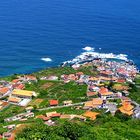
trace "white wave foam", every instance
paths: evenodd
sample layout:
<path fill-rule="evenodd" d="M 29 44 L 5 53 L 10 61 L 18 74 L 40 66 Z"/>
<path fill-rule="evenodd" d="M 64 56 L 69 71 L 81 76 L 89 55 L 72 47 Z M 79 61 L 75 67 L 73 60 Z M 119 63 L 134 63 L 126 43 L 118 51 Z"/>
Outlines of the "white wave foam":
<path fill-rule="evenodd" d="M 42 58 L 40 59 L 46 62 L 51 62 L 53 60 L 50 58 Z"/>
<path fill-rule="evenodd" d="M 91 46 L 87 46 L 83 48 L 83 50 L 88 51 L 94 51 L 94 48 L 90 47 Z"/>
<path fill-rule="evenodd" d="M 118 55 L 111 53 L 100 53 L 91 51 L 87 51 L 82 53 L 80 53 L 82 54 L 78 56 L 71 60 L 64 62 L 64 64 L 70 64 L 79 63 L 85 61 L 90 61 L 96 58 L 107 59 L 116 59 L 126 61 L 128 61 L 127 55 L 123 54 L 118 54 Z"/>

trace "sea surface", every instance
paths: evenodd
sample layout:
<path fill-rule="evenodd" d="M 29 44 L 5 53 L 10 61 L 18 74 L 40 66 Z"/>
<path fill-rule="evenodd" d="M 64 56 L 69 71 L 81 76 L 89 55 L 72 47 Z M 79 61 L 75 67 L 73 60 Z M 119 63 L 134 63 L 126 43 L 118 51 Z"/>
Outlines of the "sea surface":
<path fill-rule="evenodd" d="M 82 48 L 86 46 L 90 46 L 94 48 L 96 52 L 102 53 L 127 54 L 129 59 L 132 59 L 137 65 L 140 69 L 140 0 L 0 0 L 0 76 L 10 75 L 14 73 L 28 73 L 42 69 L 47 67 L 51 67 L 58 66 L 61 62 L 72 59 L 83 52 Z"/>

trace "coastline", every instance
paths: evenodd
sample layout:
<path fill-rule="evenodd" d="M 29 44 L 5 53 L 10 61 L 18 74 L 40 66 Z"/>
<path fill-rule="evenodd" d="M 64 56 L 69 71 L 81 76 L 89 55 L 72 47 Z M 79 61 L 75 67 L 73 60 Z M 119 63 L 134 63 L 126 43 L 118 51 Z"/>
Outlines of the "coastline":
<path fill-rule="evenodd" d="M 84 57 L 78 57 L 78 59 L 73 59 L 72 61 L 68 61 L 68 65 L 64 65 L 56 67 L 47 68 L 39 71 L 28 74 L 18 74 L 7 77 L 1 78 L 0 82 L 1 82 L 0 92 L 1 94 L 1 105 L 0 116 L 4 116 L 0 119 L 1 127 L 6 128 L 10 128 L 10 132 L 9 134 L 5 128 L 2 135 L 5 139 L 8 133 L 10 137 L 22 137 L 14 131 L 17 130 L 19 125 L 24 124 L 25 126 L 31 123 L 33 126 L 40 122 L 42 126 L 47 125 L 52 128 L 54 127 L 52 126 L 59 127 L 63 124 L 60 123 L 67 120 L 70 123 L 76 120 L 79 123 L 88 127 L 90 127 L 87 122 L 93 123 L 97 121 L 101 121 L 105 116 L 110 119 L 111 116 L 112 120 L 111 123 L 114 123 L 113 120 L 116 119 L 120 120 L 123 125 L 127 122 L 122 118 L 128 119 L 128 121 L 139 119 L 139 105 L 140 101 L 138 95 L 140 88 L 136 86 L 140 84 L 140 79 L 136 76 L 140 77 L 139 72 L 133 62 L 124 60 L 120 60 L 112 58 L 96 58 L 91 56 L 88 51 Z M 34 131 L 34 127 L 31 127 L 31 131 Z M 20 134 L 24 133 L 24 129 Z M 102 125 L 99 125 L 101 129 L 103 122 Z M 25 135 L 21 136 L 25 138 Z M 16 110 L 16 113 L 13 112 Z"/>
<path fill-rule="evenodd" d="M 135 65 L 135 68 L 136 66 L 138 70 L 137 64 L 135 64 L 133 60 L 130 60 L 126 54 L 122 54 L 106 53 L 100 53 L 95 51 L 95 49 L 89 46 L 85 46 L 87 47 L 82 48 L 83 52 L 81 52 L 81 54 L 70 60 L 67 60 L 63 62 L 59 62 L 61 63 L 55 66 L 51 66 L 38 69 L 36 71 L 26 72 L 28 73 L 24 72 L 14 73 L 12 74 L 0 76 L 0 78 L 8 77 L 14 75 L 30 74 L 38 72 L 44 70 L 52 68 L 58 68 L 62 66 L 62 67 L 65 66 L 70 66 L 74 64 L 81 64 L 86 62 L 90 62 L 95 59 L 100 59 L 111 60 L 121 62 L 121 61 L 129 63 L 133 65 Z M 41 58 L 40 60 L 45 63 L 53 63 L 53 60 L 52 59 L 48 57 L 43 57 L 45 58 Z"/>

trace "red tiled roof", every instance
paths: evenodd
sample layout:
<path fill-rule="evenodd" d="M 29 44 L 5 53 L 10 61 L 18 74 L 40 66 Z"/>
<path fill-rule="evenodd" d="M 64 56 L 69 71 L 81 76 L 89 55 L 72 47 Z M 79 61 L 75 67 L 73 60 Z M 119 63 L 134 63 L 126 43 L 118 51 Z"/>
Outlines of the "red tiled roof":
<path fill-rule="evenodd" d="M 112 75 L 112 71 L 102 71 L 99 73 L 107 75 Z"/>
<path fill-rule="evenodd" d="M 13 133 L 10 138 L 7 139 L 9 140 L 15 140 L 15 135 Z"/>
<path fill-rule="evenodd" d="M 122 83 L 126 82 L 126 80 L 124 79 L 118 79 L 117 82 Z"/>
<path fill-rule="evenodd" d="M 60 117 L 62 115 L 59 113 L 54 113 L 56 114 L 52 114 L 51 117 Z"/>
<path fill-rule="evenodd" d="M 83 75 L 85 73 L 81 72 L 77 72 L 76 75 Z"/>
<path fill-rule="evenodd" d="M 2 105 L 3 106 L 5 107 L 6 106 L 10 103 L 7 102 L 3 102 Z"/>
<path fill-rule="evenodd" d="M 4 136 L 0 135 L 0 139 L 3 139 L 3 137 Z"/>
<path fill-rule="evenodd" d="M 16 83 L 19 82 L 19 79 L 16 79 L 12 80 L 12 83 Z"/>
<path fill-rule="evenodd" d="M 20 89 L 24 89 L 25 88 L 24 84 L 15 84 L 14 83 L 13 88 Z"/>
<path fill-rule="evenodd" d="M 97 92 L 89 92 L 91 91 L 87 92 L 87 96 L 93 96 L 97 94 Z"/>
<path fill-rule="evenodd" d="M 50 100 L 49 102 L 51 106 L 56 105 L 58 105 L 58 100 Z"/>
<path fill-rule="evenodd" d="M 36 77 L 31 75 L 26 75 L 25 77 L 30 79 L 31 80 L 36 80 Z"/>
<path fill-rule="evenodd" d="M 104 94 L 104 93 L 108 92 L 108 89 L 104 87 L 101 87 L 99 91 L 100 94 Z"/>
<path fill-rule="evenodd" d="M 39 118 L 45 121 L 47 121 L 51 118 L 49 117 L 47 117 L 43 115 L 38 116 L 36 117 Z"/>
<path fill-rule="evenodd" d="M 9 88 L 5 87 L 1 88 L 0 89 L 0 93 L 4 94 L 8 92 L 9 90 Z"/>

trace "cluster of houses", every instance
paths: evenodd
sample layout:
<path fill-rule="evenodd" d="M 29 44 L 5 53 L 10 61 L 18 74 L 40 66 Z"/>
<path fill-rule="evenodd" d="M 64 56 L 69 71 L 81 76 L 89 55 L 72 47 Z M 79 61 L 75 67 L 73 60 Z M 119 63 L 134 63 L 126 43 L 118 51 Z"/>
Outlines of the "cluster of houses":
<path fill-rule="evenodd" d="M 20 121 L 25 121 L 29 118 L 30 118 L 34 117 L 34 113 L 32 112 L 25 112 L 27 113 L 22 113 L 12 117 L 4 119 L 5 122 Z"/>
<path fill-rule="evenodd" d="M 4 81 L 0 81 L 0 110 L 4 109 L 8 104 L 13 104 L 21 106 L 26 106 L 31 100 L 33 96 L 36 96 L 36 93 L 34 91 L 30 91 L 24 90 L 25 86 L 26 83 L 37 82 L 37 78 L 35 76 L 27 75 L 23 75 L 25 76 L 20 76 L 15 79 L 14 80 L 10 82 Z M 6 97 L 8 99 L 3 99 Z"/>
<path fill-rule="evenodd" d="M 49 105 L 50 107 L 57 106 L 59 105 L 59 101 L 55 99 L 51 99 L 53 100 L 49 100 Z M 63 105 L 66 106 L 72 105 L 72 100 L 65 100 L 64 102 L 63 100 Z"/>
<path fill-rule="evenodd" d="M 2 127 L 7 129 L 7 132 L 4 132 L 3 135 L 0 135 L 0 139 L 4 139 L 13 140 L 15 139 L 15 135 L 11 132 L 16 128 L 16 125 L 14 124 L 6 126 L 4 126 Z"/>
<path fill-rule="evenodd" d="M 64 114 L 58 113 L 55 111 L 53 112 L 48 112 L 44 115 L 39 115 L 35 117 L 41 119 L 42 119 L 46 125 L 50 126 L 55 125 L 56 125 L 56 122 L 52 120 L 53 118 L 66 119 L 71 120 L 76 119 L 80 119 L 82 121 L 86 121 L 87 117 L 88 118 L 92 120 L 95 120 L 97 116 L 98 114 L 99 116 L 99 113 L 91 111 L 87 111 L 83 114 L 82 115 L 70 114 Z"/>
<path fill-rule="evenodd" d="M 84 121 L 88 118 L 94 121 L 99 114 L 100 113 L 91 111 L 94 109 L 106 109 L 106 112 L 111 112 L 112 115 L 115 115 L 116 111 L 120 111 L 120 112 L 129 116 L 133 116 L 135 118 L 140 118 L 140 108 L 138 105 L 134 105 L 134 103 L 131 99 L 127 97 L 129 94 L 127 86 L 122 84 L 128 82 L 133 82 L 134 79 L 138 72 L 135 66 L 127 62 L 107 61 L 103 59 L 97 59 L 90 62 L 86 62 L 83 64 L 74 64 L 72 67 L 77 70 L 81 66 L 93 66 L 97 68 L 98 74 L 95 76 L 87 75 L 82 72 L 78 72 L 74 74 L 63 74 L 60 78 L 54 75 L 50 76 L 44 76 L 39 79 L 42 80 L 60 80 L 65 82 L 63 83 L 67 83 L 73 81 L 80 85 L 85 84 L 87 85 L 87 90 L 86 95 L 89 101 L 84 102 L 82 106 L 79 107 L 86 111 L 83 115 L 69 114 L 62 114 L 55 111 L 51 112 L 47 112 L 45 115 L 41 115 L 35 116 L 33 112 L 32 113 L 33 107 L 31 106 L 27 107 L 25 113 L 22 113 L 4 120 L 6 122 L 21 121 L 25 121 L 31 118 L 42 119 L 46 125 L 51 126 L 56 125 L 56 120 L 55 122 L 53 118 L 67 119 L 71 120 L 76 118 Z M 23 75 L 25 76 L 20 76 L 13 80 L 12 82 L 0 81 L 0 98 L 7 97 L 8 95 L 7 101 L 1 100 L 0 103 L 0 110 L 11 104 L 9 103 L 21 106 L 26 106 L 31 101 L 33 96 L 37 96 L 34 91 L 23 90 L 25 89 L 25 84 L 28 83 L 37 82 L 37 77 L 29 75 Z M 6 133 L 4 133 L 2 137 L 7 139 L 12 137 L 12 133 L 9 132 L 14 129 L 16 125 L 5 126 L 10 130 Z M 55 99 L 51 99 L 49 102 L 50 107 L 59 107 L 59 100 Z M 105 83 L 109 83 L 107 82 L 120 83 L 121 86 L 114 86 L 115 91 L 108 87 Z M 72 100 L 63 101 L 63 106 L 69 106 L 73 105 Z M 120 103 L 112 101 L 114 100 L 120 100 Z"/>
<path fill-rule="evenodd" d="M 117 110 L 118 110 L 124 114 L 131 115 L 139 116 L 140 112 L 138 110 L 140 109 L 135 109 L 135 108 L 132 104 L 131 100 L 127 101 L 126 99 L 124 102 L 124 98 L 128 98 L 127 96 L 129 95 L 128 88 L 129 90 L 128 86 L 123 85 L 124 83 L 129 82 L 133 83 L 133 81 L 138 72 L 139 72 L 135 66 L 129 62 L 126 62 L 108 61 L 104 59 L 96 59 L 91 62 L 86 62 L 82 64 L 76 64 L 72 65 L 73 68 L 77 70 L 82 66 L 92 66 L 96 67 L 98 72 L 97 76 L 92 76 L 83 74 L 85 73 L 79 72 L 75 74 L 63 75 L 62 74 L 61 79 L 66 83 L 71 81 L 75 81 L 79 84 L 86 84 L 88 85 L 87 92 L 87 97 L 89 97 L 90 101 L 87 101 L 82 109 L 86 109 L 90 110 L 94 108 L 105 108 L 107 109 L 114 115 Z M 121 84 L 119 86 L 119 84 L 114 86 L 114 90 L 110 89 L 109 87 L 104 84 L 108 82 L 119 83 Z M 123 105 L 119 108 L 116 108 L 118 104 L 113 102 L 109 102 L 109 99 L 120 99 L 121 101 L 122 102 L 118 105 Z"/>

